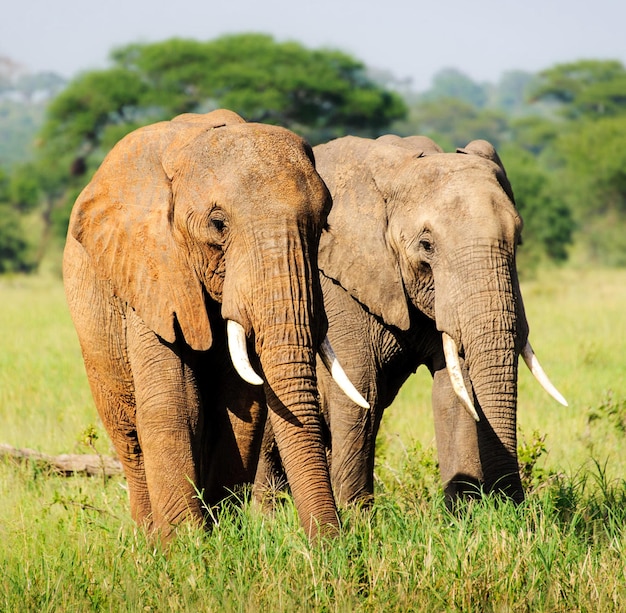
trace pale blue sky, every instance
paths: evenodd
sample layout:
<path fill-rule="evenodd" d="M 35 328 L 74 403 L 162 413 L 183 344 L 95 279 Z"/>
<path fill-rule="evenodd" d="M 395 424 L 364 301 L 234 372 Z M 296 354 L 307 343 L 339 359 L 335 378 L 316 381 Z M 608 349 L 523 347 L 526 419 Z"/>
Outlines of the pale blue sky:
<path fill-rule="evenodd" d="M 296 40 L 311 48 L 323 46 L 342 49 L 374 68 L 390 71 L 398 79 L 410 79 L 414 89 L 421 90 L 429 86 L 433 75 L 443 68 L 455 67 L 477 81 L 496 81 L 506 70 L 517 69 L 535 72 L 559 63 L 584 59 L 619 59 L 626 65 L 626 2 L 622 0 L 453 0 L 321 0 L 302 2 L 279 0 L 178 0 L 172 3 L 159 0 L 6 0 L 0 16 L 0 55 L 7 56 L 32 71 L 51 70 L 70 78 L 80 71 L 105 67 L 110 48 L 132 42 L 152 42 L 174 37 L 208 40 L 226 33 L 258 31 L 274 35 L 277 40 Z"/>

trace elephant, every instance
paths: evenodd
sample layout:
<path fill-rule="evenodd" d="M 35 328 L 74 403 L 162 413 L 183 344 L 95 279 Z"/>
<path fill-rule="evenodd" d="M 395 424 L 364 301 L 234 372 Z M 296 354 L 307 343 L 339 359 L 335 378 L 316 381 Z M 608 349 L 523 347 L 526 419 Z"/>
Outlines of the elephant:
<path fill-rule="evenodd" d="M 520 503 L 524 497 L 517 460 L 516 427 L 518 355 L 522 355 L 542 385 L 560 402 L 567 403 L 547 378 L 528 341 L 529 331 L 516 270 L 516 250 L 521 238 L 522 222 L 506 172 L 493 145 L 480 139 L 447 154 L 429 137 L 386 135 L 374 140 L 348 136 L 314 147 L 317 168 L 332 194 L 333 205 L 320 241 L 318 261 L 330 341 L 347 374 L 371 407 L 363 408 L 341 396 L 335 384 L 321 371 L 318 380 L 321 408 L 324 415 L 332 485 L 338 504 L 372 501 L 374 486 L 375 441 L 384 410 L 391 404 L 404 382 L 421 365 L 427 366 L 433 378 L 432 402 L 439 467 L 447 504 L 452 507 L 459 498 L 492 491 Z M 255 485 L 255 497 L 262 497 L 267 482 L 281 476 L 272 443 L 269 424 Z"/>
<path fill-rule="evenodd" d="M 186 114 L 132 131 L 111 150 L 72 208 L 63 259 L 64 286 L 94 401 L 125 471 L 132 519 L 168 541 L 182 520 L 203 523 L 207 508 L 225 497 L 234 487 L 254 479 L 266 413 L 275 433 L 279 452 L 291 485 L 300 521 L 310 537 L 336 533 L 339 524 L 321 432 L 320 413 L 316 389 L 316 353 L 326 347 L 325 360 L 332 368 L 335 359 L 325 339 L 326 325 L 317 266 L 318 241 L 332 202 L 328 190 L 316 171 L 311 146 L 288 129 L 245 121 L 232 111 L 220 109 L 207 114 Z"/>

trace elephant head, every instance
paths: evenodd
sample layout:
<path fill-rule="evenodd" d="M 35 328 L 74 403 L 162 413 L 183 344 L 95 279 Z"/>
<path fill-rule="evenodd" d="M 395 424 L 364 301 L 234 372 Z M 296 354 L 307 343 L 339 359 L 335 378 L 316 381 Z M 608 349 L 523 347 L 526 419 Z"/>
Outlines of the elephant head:
<path fill-rule="evenodd" d="M 303 525 L 314 535 L 317 526 L 336 528 L 337 518 L 320 431 L 315 369 L 316 353 L 324 338 L 326 325 L 316 264 L 319 238 L 331 204 L 327 188 L 315 170 L 312 151 L 302 139 L 284 128 L 244 122 L 237 114 L 222 110 L 203 115 L 188 114 L 134 131 L 117 144 L 78 199 L 70 221 L 65 271 L 68 294 L 75 294 L 77 268 L 73 254 L 77 248 L 100 281 L 110 284 L 112 295 L 127 305 L 165 344 L 183 344 L 195 353 L 212 350 L 216 331 L 226 319 L 236 352 L 232 362 L 250 383 L 262 383 L 239 348 L 248 340 L 255 350 L 264 378 L 269 414 Z M 221 305 L 221 319 L 210 320 L 208 304 Z M 72 308 L 76 326 L 81 328 L 84 308 Z"/>
<path fill-rule="evenodd" d="M 334 205 L 320 243 L 319 266 L 324 275 L 331 278 L 388 327 L 409 331 L 415 309 L 429 317 L 441 334 L 440 359 L 431 365 L 435 379 L 433 400 L 441 474 L 449 492 L 468 482 L 483 484 L 488 491 L 502 491 L 517 501 L 523 498 L 517 460 L 516 435 L 517 377 L 518 354 L 522 353 L 537 374 L 543 375 L 528 342 L 529 330 L 517 277 L 515 258 L 523 223 L 514 205 L 513 192 L 496 151 L 487 141 L 475 141 L 454 153 L 444 153 L 433 141 L 424 137 L 401 138 L 387 134 L 376 141 L 348 136 L 315 148 L 318 169 L 332 193 Z M 464 405 L 471 417 L 459 409 Z"/>

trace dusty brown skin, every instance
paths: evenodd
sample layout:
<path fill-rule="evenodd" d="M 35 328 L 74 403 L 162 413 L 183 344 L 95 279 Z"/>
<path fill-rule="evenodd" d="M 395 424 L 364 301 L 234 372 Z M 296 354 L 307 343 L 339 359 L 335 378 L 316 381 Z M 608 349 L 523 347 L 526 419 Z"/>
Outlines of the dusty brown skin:
<path fill-rule="evenodd" d="M 204 516 L 195 489 L 204 490 L 204 503 L 215 503 L 237 484 L 253 481 L 265 416 L 265 398 L 303 526 L 312 535 L 337 531 L 338 522 L 321 435 L 316 386 L 315 354 L 325 332 L 317 264 L 318 241 L 330 206 L 329 193 L 315 170 L 310 147 L 296 135 L 281 128 L 244 122 L 238 115 L 224 110 L 202 115 L 185 115 L 137 130 L 117 144 L 78 199 L 72 213 L 64 257 L 64 279 L 69 306 L 81 344 L 86 370 L 98 411 L 123 464 L 129 487 L 131 511 L 135 520 L 167 537 L 184 518 L 200 522 Z M 226 348 L 225 322 L 229 318 L 246 329 L 252 356 L 266 383 L 258 388 L 245 383 L 234 371 Z"/>
<path fill-rule="evenodd" d="M 375 141 L 348 136 L 314 148 L 318 169 L 333 195 L 333 208 L 321 240 L 319 261 L 325 308 L 329 323 L 328 336 L 347 375 L 372 406 L 369 410 L 357 407 L 338 392 L 335 384 L 320 371 L 319 384 L 322 407 L 327 422 L 332 484 L 339 503 L 368 499 L 373 493 L 374 443 L 384 409 L 390 405 L 403 383 L 419 365 L 427 365 L 434 379 L 432 400 L 441 475 L 450 501 L 462 493 L 474 494 L 480 489 L 501 492 L 518 502 L 523 499 L 516 452 L 517 367 L 519 352 L 527 341 L 528 330 L 514 261 L 522 225 L 505 172 L 493 147 L 485 141 L 475 141 L 456 153 L 444 153 L 430 138 L 385 136 Z M 460 351 L 464 379 L 480 417 L 478 424 L 469 416 L 452 390 L 442 350 L 441 332 L 451 335 Z M 269 447 L 265 448 L 257 477 L 257 492 L 276 466 Z"/>

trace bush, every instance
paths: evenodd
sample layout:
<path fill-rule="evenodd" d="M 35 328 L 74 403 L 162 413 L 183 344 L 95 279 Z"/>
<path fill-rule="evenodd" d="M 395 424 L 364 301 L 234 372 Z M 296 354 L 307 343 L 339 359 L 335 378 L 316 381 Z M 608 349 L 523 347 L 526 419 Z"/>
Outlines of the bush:
<path fill-rule="evenodd" d="M 27 240 L 21 217 L 17 211 L 9 205 L 5 204 L 0 204 L 0 273 L 15 272 L 27 272 L 32 271 L 35 267 L 35 263 L 30 252 L 30 246 Z"/>

